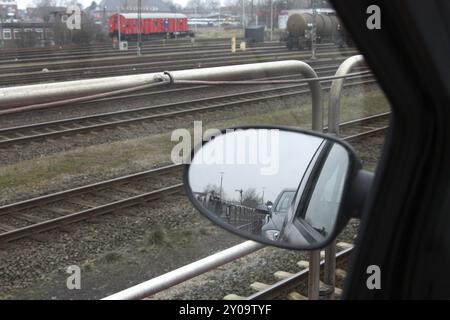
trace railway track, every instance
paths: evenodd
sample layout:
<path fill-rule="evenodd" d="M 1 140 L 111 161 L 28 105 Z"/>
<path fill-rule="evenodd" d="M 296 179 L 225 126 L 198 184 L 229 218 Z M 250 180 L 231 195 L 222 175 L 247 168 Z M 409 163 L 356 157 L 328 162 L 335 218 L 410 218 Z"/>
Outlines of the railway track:
<path fill-rule="evenodd" d="M 58 47 L 58 46 L 43 48 L 21 48 L 20 50 L 14 49 L 1 49 L 0 63 L 6 60 L 7 62 L 30 58 L 40 58 L 70 55 L 75 55 L 79 56 L 88 55 L 92 53 L 100 52 L 104 53 L 113 52 L 120 54 L 137 54 L 131 50 L 136 49 L 136 43 L 132 42 L 129 42 L 129 52 L 112 48 L 112 43 L 110 42 L 100 44 L 94 44 L 86 46 L 70 46 Z M 180 48 L 197 47 L 212 46 L 229 45 L 231 40 L 226 38 L 222 39 L 195 39 L 193 44 L 191 39 L 173 39 L 149 41 L 144 41 L 142 48 L 149 50 L 163 48 Z M 266 44 L 280 45 L 280 43 L 275 41 L 263 42 Z M 237 41 L 241 41 L 244 39 L 237 39 Z"/>
<path fill-rule="evenodd" d="M 267 51 L 259 53 L 248 51 L 244 53 L 232 54 L 227 54 L 219 53 L 214 56 L 212 55 L 203 56 L 187 59 L 185 55 L 179 55 L 179 60 L 167 60 L 146 62 L 142 60 L 137 64 L 135 59 L 127 63 L 118 65 L 116 60 L 109 61 L 109 65 L 101 66 L 54 70 L 46 72 L 37 71 L 21 73 L 14 69 L 14 73 L 4 73 L 0 74 L 0 86 L 8 86 L 37 83 L 46 82 L 96 78 L 103 77 L 138 74 L 158 72 L 162 69 L 179 70 L 186 69 L 214 67 L 228 65 L 276 61 L 293 59 L 298 60 L 303 60 L 309 62 L 312 67 L 325 61 L 341 61 L 357 52 L 352 49 L 337 51 L 336 50 L 319 52 L 318 56 L 318 60 L 309 61 L 310 53 L 292 52 L 278 52 L 272 53 Z M 41 65 L 40 70 L 46 67 Z"/>
<path fill-rule="evenodd" d="M 80 117 L 0 129 L 0 147 L 5 147 L 22 143 L 50 139 L 54 139 L 60 137 L 126 126 L 144 122 L 165 120 L 198 113 L 232 108 L 246 104 L 269 101 L 301 94 L 309 94 L 308 84 L 291 85 L 254 90 L 241 93 L 234 93 L 216 97 L 191 100 L 173 103 L 149 106 L 126 110 L 111 112 Z M 354 86 L 364 84 L 375 83 L 371 76 L 365 76 L 360 80 L 351 80 L 347 81 L 346 86 Z M 325 91 L 329 89 L 331 81 L 323 82 Z"/>
<path fill-rule="evenodd" d="M 41 72 L 44 67 L 51 71 L 78 69 L 82 70 L 86 68 L 107 67 L 134 64 L 139 64 L 147 62 L 164 61 L 174 61 L 189 57 L 207 57 L 224 56 L 231 55 L 230 48 L 225 46 L 218 47 L 194 47 L 176 50 L 168 48 L 157 50 L 153 50 L 138 57 L 135 55 L 118 55 L 98 54 L 98 57 L 89 55 L 71 57 L 53 57 L 48 59 L 33 61 L 19 61 L 0 64 L 0 72 L 7 74 L 11 74 L 29 72 Z M 286 52 L 286 49 L 281 46 L 261 46 L 249 47 L 247 51 L 239 51 L 234 55 L 256 54 L 260 54 L 265 52 L 269 53 Z"/>
<path fill-rule="evenodd" d="M 0 245 L 26 237 L 35 236 L 43 232 L 55 229 L 101 215 L 157 200 L 175 194 L 183 193 L 181 177 L 182 165 L 169 165 L 163 167 L 121 177 L 27 200 L 9 204 L 0 207 Z M 341 129 L 347 135 L 342 139 L 350 141 L 386 131 L 389 112 L 346 122 L 341 124 Z M 355 139 L 354 126 L 365 129 L 358 133 Z"/>
<path fill-rule="evenodd" d="M 182 183 L 170 183 L 168 176 L 181 175 L 181 165 L 171 165 L 97 183 L 52 194 L 0 207 L 0 244 L 30 236 L 66 225 L 88 219 L 103 214 L 109 213 L 159 199 L 163 197 L 182 192 Z M 157 184 L 166 185 L 161 188 Z"/>
<path fill-rule="evenodd" d="M 277 299 L 300 300 L 307 300 L 306 294 L 309 271 L 309 261 L 301 260 L 296 263 L 301 271 L 293 273 L 280 270 L 275 272 L 273 276 L 275 282 L 272 284 L 268 284 L 261 282 L 254 282 L 248 287 L 256 293 L 247 296 L 243 296 L 236 294 L 225 295 L 224 300 L 262 300 Z M 338 251 L 336 255 L 336 277 L 337 283 L 343 283 L 347 274 L 345 270 L 348 261 L 353 251 L 353 245 L 345 242 L 340 242 L 336 244 Z M 321 297 L 333 290 L 325 284 L 321 282 L 320 287 Z M 338 287 L 334 287 L 334 295 L 338 300 L 342 294 L 342 289 Z M 324 267 L 324 260 L 320 260 L 321 271 Z M 324 251 L 321 251 L 321 259 L 324 259 Z"/>
<path fill-rule="evenodd" d="M 52 61 L 56 59 L 91 59 L 97 57 L 117 57 L 136 56 L 136 45 L 129 43 L 129 51 L 121 51 L 112 48 L 111 43 L 106 45 L 75 48 L 55 48 L 46 50 L 44 49 L 31 50 L 21 49 L 20 51 L 14 50 L 0 50 L 1 54 L 0 59 L 0 65 L 12 63 L 32 63 Z M 210 41 L 201 40 L 195 40 L 193 44 L 191 41 L 180 41 L 174 42 L 169 40 L 165 41 L 160 41 L 153 43 L 144 43 L 142 50 L 143 55 L 149 54 L 168 52 L 182 52 L 206 49 L 212 50 L 217 49 L 230 49 L 231 39 L 226 39 Z M 287 48 L 284 44 L 277 41 L 265 41 L 267 42 L 253 44 L 248 42 L 247 48 L 270 47 Z M 337 48 L 333 43 L 325 43 L 318 46 L 319 50 L 333 48 Z M 244 39 L 237 39 L 238 43 Z"/>
<path fill-rule="evenodd" d="M 72 60 L 74 59 L 81 60 L 110 57 L 136 57 L 136 47 L 129 47 L 129 51 L 120 51 L 117 49 L 113 49 L 110 47 L 97 49 L 97 48 L 88 49 L 81 51 L 57 52 L 45 53 L 23 54 L 20 52 L 16 52 L 12 54 L 6 54 L 0 57 L 0 66 L 13 63 L 21 64 L 44 63 L 58 59 Z M 176 45 L 148 45 L 143 47 L 141 51 L 143 55 L 169 53 L 189 52 L 207 50 L 229 50 L 230 46 L 230 41 L 226 42 L 209 44 L 200 44 L 196 43 L 192 44 Z M 284 48 L 281 43 L 268 42 L 260 44 L 251 44 L 247 46 L 248 50 L 265 47 L 266 48 Z"/>

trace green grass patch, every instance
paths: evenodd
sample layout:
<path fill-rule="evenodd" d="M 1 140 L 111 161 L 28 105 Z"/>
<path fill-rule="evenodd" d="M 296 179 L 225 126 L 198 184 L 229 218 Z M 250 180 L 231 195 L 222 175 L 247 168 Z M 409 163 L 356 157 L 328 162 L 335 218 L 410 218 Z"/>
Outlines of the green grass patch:
<path fill-rule="evenodd" d="M 101 260 L 109 264 L 117 262 L 123 259 L 123 255 L 120 253 L 115 251 L 111 251 L 104 254 L 102 258 L 101 256 Z"/>
<path fill-rule="evenodd" d="M 145 242 L 147 246 L 160 246 L 170 244 L 170 242 L 167 233 L 164 229 L 157 229 L 153 231 L 151 231 L 147 234 L 145 238 Z"/>

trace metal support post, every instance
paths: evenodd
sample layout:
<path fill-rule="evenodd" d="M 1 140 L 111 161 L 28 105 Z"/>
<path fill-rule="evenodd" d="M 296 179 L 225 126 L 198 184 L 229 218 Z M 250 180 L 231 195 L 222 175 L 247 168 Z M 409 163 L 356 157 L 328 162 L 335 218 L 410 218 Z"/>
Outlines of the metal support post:
<path fill-rule="evenodd" d="M 317 43 L 317 16 L 316 1 L 314 0 L 312 1 L 313 7 L 313 18 L 311 30 L 311 59 L 316 59 Z"/>
<path fill-rule="evenodd" d="M 343 86 L 344 86 L 345 78 L 341 78 L 333 80 L 330 91 L 328 111 L 328 121 L 329 133 L 339 136 L 340 112 L 340 105 Z M 325 253 L 324 282 L 330 289 L 330 294 L 324 295 L 328 299 L 334 299 L 335 282 L 336 256 L 336 240 L 332 240 L 334 241 L 326 248 Z M 345 60 L 338 69 L 335 76 L 344 76 L 352 72 L 352 69 L 358 66 L 364 65 L 364 59 L 362 55 L 356 55 Z"/>
<path fill-rule="evenodd" d="M 308 287 L 308 300 L 319 300 L 320 284 L 320 250 L 310 251 L 309 262 Z"/>
<path fill-rule="evenodd" d="M 325 253 L 324 274 L 324 282 L 327 287 L 327 292 L 324 296 L 324 298 L 330 300 L 334 300 L 335 282 L 336 257 L 336 240 L 333 240 L 331 244 L 325 249 Z"/>
<path fill-rule="evenodd" d="M 344 86 L 345 78 L 335 79 L 332 83 L 330 91 L 329 99 L 328 114 L 328 121 L 329 133 L 336 134 L 334 135 L 339 136 L 340 112 L 340 105 L 343 86 Z M 361 55 L 356 55 L 347 59 L 341 64 L 336 73 L 336 76 L 344 76 L 352 72 L 353 68 L 364 65 L 364 57 Z"/>

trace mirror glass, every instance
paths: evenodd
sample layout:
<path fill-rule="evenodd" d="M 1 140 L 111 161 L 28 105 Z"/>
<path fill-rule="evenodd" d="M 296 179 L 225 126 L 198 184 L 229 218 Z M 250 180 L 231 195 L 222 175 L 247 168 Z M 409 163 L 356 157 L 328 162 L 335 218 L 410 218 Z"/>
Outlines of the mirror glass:
<path fill-rule="evenodd" d="M 213 137 L 195 152 L 187 173 L 187 180 L 192 201 L 201 212 L 223 227 L 249 239 L 285 247 L 304 249 L 318 246 L 328 240 L 334 230 L 349 169 L 349 153 L 339 142 L 301 132 L 273 129 L 237 129 Z"/>

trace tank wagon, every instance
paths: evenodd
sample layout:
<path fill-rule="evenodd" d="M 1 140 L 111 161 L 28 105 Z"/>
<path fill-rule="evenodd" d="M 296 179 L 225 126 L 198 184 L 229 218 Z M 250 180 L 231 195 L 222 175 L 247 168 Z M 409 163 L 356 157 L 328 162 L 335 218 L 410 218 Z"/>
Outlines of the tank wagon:
<path fill-rule="evenodd" d="M 188 17 L 182 14 L 166 13 L 142 13 L 141 16 L 141 28 L 140 28 L 142 39 L 149 39 L 180 36 L 191 36 L 195 35 L 188 29 Z M 112 15 L 109 19 L 109 35 L 114 39 L 118 39 L 119 31 L 120 33 L 121 40 L 136 40 L 139 32 L 139 21 L 137 13 L 125 13 Z"/>
<path fill-rule="evenodd" d="M 307 49 L 311 48 L 312 27 L 314 18 L 312 13 L 308 13 L 295 13 L 290 16 L 287 22 L 287 35 L 286 40 L 287 46 L 290 50 L 295 49 Z M 316 25 L 317 43 L 333 43 L 342 48 L 346 44 L 348 44 L 348 39 L 347 34 L 341 23 L 335 14 L 325 13 L 316 13 Z"/>

